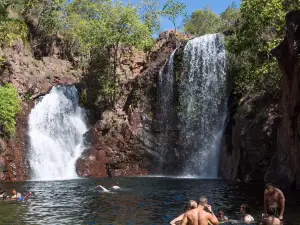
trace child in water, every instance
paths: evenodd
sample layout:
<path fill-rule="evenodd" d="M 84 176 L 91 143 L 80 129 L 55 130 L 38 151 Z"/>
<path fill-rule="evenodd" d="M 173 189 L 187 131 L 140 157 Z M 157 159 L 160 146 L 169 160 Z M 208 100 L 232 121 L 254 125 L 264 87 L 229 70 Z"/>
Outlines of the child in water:
<path fill-rule="evenodd" d="M 228 217 L 226 217 L 223 209 L 219 209 L 218 212 L 219 213 L 217 217 L 220 222 L 227 222 L 228 221 Z"/>
<path fill-rule="evenodd" d="M 12 199 L 18 200 L 19 201 L 23 201 L 24 199 L 20 193 L 19 193 L 15 190 L 12 191 L 13 195 L 11 198 Z"/>

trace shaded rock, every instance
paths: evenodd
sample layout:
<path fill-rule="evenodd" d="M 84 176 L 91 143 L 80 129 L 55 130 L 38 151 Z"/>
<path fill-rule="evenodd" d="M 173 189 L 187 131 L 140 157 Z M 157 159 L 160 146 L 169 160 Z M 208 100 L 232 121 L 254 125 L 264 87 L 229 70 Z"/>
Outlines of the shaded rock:
<path fill-rule="evenodd" d="M 119 97 L 111 109 L 97 109 L 97 113 L 101 111 L 99 120 L 95 122 L 93 129 L 93 144 L 86 151 L 83 155 L 84 161 L 86 165 L 91 161 L 95 160 L 97 152 L 97 146 L 101 146 L 102 151 L 106 153 L 106 164 L 101 163 L 106 167 L 108 176 L 130 176 L 145 175 L 153 172 L 157 169 L 155 163 L 160 156 L 156 149 L 157 141 L 153 124 L 153 118 L 156 111 L 157 99 L 157 89 L 156 85 L 159 72 L 172 52 L 176 47 L 174 40 L 174 32 L 168 31 L 160 35 L 155 46 L 148 55 L 132 49 L 122 49 L 120 64 L 117 70 L 118 76 L 118 80 L 121 90 Z M 77 169 L 80 170 L 79 174 L 90 174 L 91 169 L 87 166 L 82 166 L 82 158 L 77 163 Z M 103 176 L 103 173 L 98 173 L 94 176 Z M 88 87 L 94 84 L 84 83 Z"/>
<path fill-rule="evenodd" d="M 222 176 L 227 179 L 232 180 L 263 182 L 265 173 L 269 168 L 273 156 L 276 152 L 277 138 L 277 128 L 281 119 L 278 108 L 277 100 L 266 94 L 266 95 L 257 97 L 253 99 L 248 98 L 237 107 L 237 103 L 235 99 L 231 104 L 231 114 L 228 119 L 222 143 L 220 166 Z"/>
<path fill-rule="evenodd" d="M 265 179 L 282 185 L 282 186 L 291 187 L 294 183 L 296 187 L 300 188 L 300 11 L 289 12 L 286 17 L 287 31 L 285 38 L 277 48 L 273 50 L 273 55 L 275 55 L 279 63 L 282 74 L 282 98 L 280 104 L 280 110 L 282 114 L 282 121 L 278 129 L 278 136 L 277 153 L 273 158 L 269 169 L 265 176 Z"/>

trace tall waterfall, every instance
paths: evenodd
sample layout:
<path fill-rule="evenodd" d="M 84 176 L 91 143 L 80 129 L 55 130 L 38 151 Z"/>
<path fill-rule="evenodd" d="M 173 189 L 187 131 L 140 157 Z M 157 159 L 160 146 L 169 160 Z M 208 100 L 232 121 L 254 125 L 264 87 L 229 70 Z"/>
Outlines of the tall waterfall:
<path fill-rule="evenodd" d="M 183 146 L 183 150 L 186 154 L 185 166 L 184 171 L 184 175 L 207 177 L 217 177 L 218 173 L 219 156 L 220 144 L 223 132 L 226 113 L 227 87 L 226 64 L 226 57 L 224 47 L 222 43 L 223 39 L 221 35 L 217 34 L 209 34 L 189 41 L 184 50 L 184 62 L 185 72 L 187 76 L 182 85 L 180 98 L 181 108 L 180 114 L 181 126 L 181 142 Z"/>
<path fill-rule="evenodd" d="M 162 69 L 159 74 L 158 81 L 158 97 L 159 101 L 158 114 L 158 122 L 160 133 L 159 137 L 160 153 L 163 155 L 162 160 L 164 160 L 164 155 L 167 151 L 169 147 L 169 132 L 172 128 L 173 101 L 174 96 L 174 92 L 173 88 L 174 84 L 173 69 L 174 65 L 174 57 L 176 50 L 174 50 L 171 55 L 169 59 L 165 65 Z"/>
<path fill-rule="evenodd" d="M 32 171 L 32 180 L 56 180 L 76 178 L 75 164 L 83 149 L 83 135 L 87 130 L 86 124 L 85 124 L 83 111 L 78 104 L 78 94 L 76 88 L 73 86 L 59 86 L 53 88 L 50 93 L 44 96 L 31 112 L 29 118 L 29 131 L 30 143 L 29 160 Z"/>

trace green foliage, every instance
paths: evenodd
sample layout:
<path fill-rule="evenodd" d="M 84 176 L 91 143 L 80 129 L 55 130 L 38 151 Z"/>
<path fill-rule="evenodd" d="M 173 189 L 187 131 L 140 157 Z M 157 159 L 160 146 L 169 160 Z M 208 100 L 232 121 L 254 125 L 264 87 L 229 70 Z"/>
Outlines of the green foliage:
<path fill-rule="evenodd" d="M 16 122 L 15 119 L 16 115 L 20 110 L 20 100 L 18 96 L 17 90 L 10 84 L 5 84 L 7 85 L 0 86 L 0 135 L 9 136 L 13 135 L 15 131 L 15 126 Z"/>
<path fill-rule="evenodd" d="M 179 1 L 173 0 L 167 0 L 167 1 L 163 6 L 162 10 L 160 12 L 161 15 L 165 17 L 173 23 L 175 30 L 177 29 L 176 22 L 177 17 L 180 16 L 186 16 L 186 5 Z"/>
<path fill-rule="evenodd" d="M 26 40 L 28 33 L 28 29 L 25 23 L 22 21 L 14 19 L 9 19 L 1 21 L 0 22 L 0 46 L 11 46 L 13 42 L 19 39 L 23 40 L 24 44 Z"/>
<path fill-rule="evenodd" d="M 234 29 L 237 27 L 240 20 L 241 15 L 240 13 L 240 9 L 238 8 L 237 7 L 235 3 L 231 3 L 233 4 L 227 8 L 220 16 L 221 20 L 221 24 L 219 30 L 219 31 L 226 32 L 234 32 Z"/>
<path fill-rule="evenodd" d="M 240 23 L 236 24 L 234 28 L 234 34 L 227 41 L 226 45 L 229 52 L 231 70 L 235 70 L 235 88 L 237 92 L 242 94 L 246 92 L 250 92 L 257 93 L 261 91 L 266 91 L 276 93 L 279 86 L 280 72 L 278 64 L 275 59 L 271 56 L 271 50 L 277 46 L 284 37 L 285 23 L 285 16 L 289 10 L 300 8 L 300 1 L 296 0 L 291 2 L 284 0 L 244 0 L 241 5 Z"/>
<path fill-rule="evenodd" d="M 193 35 L 201 36 L 206 34 L 218 32 L 221 25 L 221 18 L 213 12 L 211 8 L 207 7 L 206 6 L 203 10 L 201 9 L 197 10 L 194 12 L 192 14 L 188 19 L 186 19 L 184 26 L 184 30 L 189 33 Z"/>

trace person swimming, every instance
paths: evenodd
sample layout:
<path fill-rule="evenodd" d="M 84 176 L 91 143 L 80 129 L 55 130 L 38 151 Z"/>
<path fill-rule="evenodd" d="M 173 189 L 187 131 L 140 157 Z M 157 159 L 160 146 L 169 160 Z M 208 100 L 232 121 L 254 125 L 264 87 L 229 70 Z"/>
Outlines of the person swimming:
<path fill-rule="evenodd" d="M 23 201 L 24 199 L 21 194 L 22 193 L 18 193 L 15 189 L 12 191 L 13 195 L 11 198 L 13 201 L 14 199 L 19 201 Z"/>
<path fill-rule="evenodd" d="M 242 218 L 242 222 L 247 223 L 245 224 L 250 224 L 254 222 L 254 218 L 250 215 L 250 210 L 251 212 L 249 205 L 245 204 L 242 204 L 240 210 L 241 213 L 243 217 Z"/>
<path fill-rule="evenodd" d="M 262 224 L 271 225 L 281 225 L 282 223 L 282 221 L 278 218 L 275 216 L 277 211 L 275 207 L 269 207 L 268 212 L 268 217 L 265 217 L 262 222 Z"/>
<path fill-rule="evenodd" d="M 228 217 L 225 216 L 224 209 L 220 208 L 218 210 L 218 216 L 217 217 L 220 222 L 227 222 L 228 221 Z"/>
<path fill-rule="evenodd" d="M 190 200 L 186 206 L 184 210 L 186 212 L 192 209 L 198 208 L 197 207 L 198 205 L 196 201 L 192 200 Z M 174 225 L 179 224 L 180 220 L 181 222 L 183 218 L 185 213 L 182 214 L 176 218 L 171 221 L 170 224 L 170 225 Z"/>
<path fill-rule="evenodd" d="M 1 187 L 0 189 L 0 198 L 4 199 L 7 198 L 7 194 Z"/>
<path fill-rule="evenodd" d="M 109 190 L 105 188 L 101 185 L 99 185 L 95 188 L 98 189 L 100 189 L 104 192 L 111 192 Z"/>

